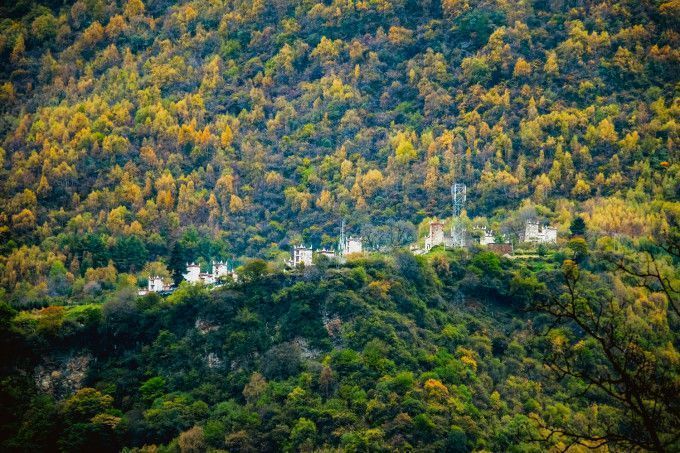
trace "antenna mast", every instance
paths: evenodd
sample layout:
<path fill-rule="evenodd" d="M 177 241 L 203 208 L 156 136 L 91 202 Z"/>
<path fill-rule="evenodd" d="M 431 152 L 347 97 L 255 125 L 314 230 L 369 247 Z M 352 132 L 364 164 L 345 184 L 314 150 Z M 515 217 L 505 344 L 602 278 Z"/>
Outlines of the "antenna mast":
<path fill-rule="evenodd" d="M 346 247 L 345 230 L 345 221 L 343 217 L 341 225 L 341 231 L 339 243 L 338 251 L 340 255 L 344 255 L 345 247 Z"/>
<path fill-rule="evenodd" d="M 465 207 L 466 199 L 466 185 L 462 183 L 454 183 L 451 188 L 451 192 L 453 204 L 453 220 L 451 232 L 452 242 L 454 247 L 465 247 L 465 229 L 461 217 L 461 215 Z"/>

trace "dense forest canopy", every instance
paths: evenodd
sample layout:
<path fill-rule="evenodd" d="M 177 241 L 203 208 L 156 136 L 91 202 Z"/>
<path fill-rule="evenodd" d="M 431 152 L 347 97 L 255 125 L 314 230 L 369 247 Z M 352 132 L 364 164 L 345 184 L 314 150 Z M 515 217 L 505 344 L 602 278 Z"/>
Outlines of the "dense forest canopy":
<path fill-rule="evenodd" d="M 661 288 L 647 287 L 633 277 L 635 270 L 615 267 L 616 250 L 609 249 L 574 262 L 561 253 L 531 263 L 507 259 L 480 249 L 471 254 L 436 251 L 424 258 L 406 252 L 353 259 L 343 266 L 321 259 L 316 266 L 293 273 L 269 273 L 255 261 L 246 266 L 241 283 L 211 291 L 201 286 L 184 285 L 165 300 L 155 293 L 139 298 L 122 290 L 104 304 L 57 306 L 18 313 L 2 305 L 2 395 L 7 408 L 0 421 L 3 449 L 11 451 L 116 451 L 125 446 L 148 451 L 311 451 L 337 448 L 341 451 L 496 451 L 500 452 L 579 451 L 600 447 L 600 451 L 674 451 L 678 446 L 678 390 L 677 315 L 669 314 Z M 668 295 L 678 304 L 680 294 L 669 291 Z M 522 314 L 521 307 L 531 307 L 533 315 Z M 638 263 L 643 255 L 626 255 Z"/>
<path fill-rule="evenodd" d="M 680 449 L 680 232 L 680 96 L 680 2 L 676 0 L 249 0 L 77 0 L 20 0 L 0 4 L 0 402 L 0 449 L 8 451 L 103 451 L 135 448 L 147 451 L 311 451 L 315 450 L 536 451 L 556 450 L 673 451 Z M 452 213 L 450 187 L 455 182 L 468 185 L 463 221 L 472 239 L 483 226 L 516 246 L 509 259 L 478 246 L 415 257 L 403 249 L 423 238 L 432 218 L 448 220 Z M 187 262 L 198 262 L 205 271 L 215 258 L 239 265 L 239 280 L 216 289 L 181 284 L 171 296 L 136 295 L 152 274 L 179 284 Z M 314 267 L 283 271 L 293 243 L 334 248 L 343 222 L 373 252 L 341 264 L 320 259 Z M 548 222 L 559 230 L 557 245 L 533 247 L 521 244 L 526 220 Z"/>
<path fill-rule="evenodd" d="M 273 259 L 297 241 L 330 247 L 337 238 L 342 218 L 373 247 L 403 245 L 415 239 L 423 218 L 450 216 L 449 186 L 455 181 L 469 184 L 467 213 L 471 220 L 485 216 L 500 230 L 515 236 L 523 218 L 534 214 L 567 228 L 572 217 L 582 213 L 592 229 L 604 234 L 647 235 L 669 225 L 661 212 L 677 209 L 678 175 L 678 80 L 680 7 L 676 2 L 454 1 L 355 1 L 346 2 L 274 1 L 109 2 L 80 0 L 74 3 L 21 2 L 4 8 L 0 25 L 2 170 L 0 229 L 3 256 L 0 283 L 22 303 L 35 304 L 57 292 L 49 284 L 50 274 L 64 274 L 69 292 L 91 297 L 83 288 L 106 286 L 109 280 L 134 278 L 147 262 L 164 261 L 175 272 L 188 260 L 258 256 Z"/>

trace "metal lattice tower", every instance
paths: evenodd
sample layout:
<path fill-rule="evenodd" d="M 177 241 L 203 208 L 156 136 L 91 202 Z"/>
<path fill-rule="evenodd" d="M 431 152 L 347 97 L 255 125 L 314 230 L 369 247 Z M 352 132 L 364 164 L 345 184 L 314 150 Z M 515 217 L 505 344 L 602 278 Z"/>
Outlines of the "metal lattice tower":
<path fill-rule="evenodd" d="M 451 188 L 451 191 L 453 203 L 453 213 L 454 217 L 459 217 L 464 209 L 466 200 L 466 185 L 461 183 L 454 183 Z"/>
<path fill-rule="evenodd" d="M 451 188 L 451 192 L 453 204 L 453 220 L 451 234 L 453 247 L 463 247 L 465 244 L 465 228 L 461 219 L 461 215 L 465 207 L 466 197 L 466 185 L 462 183 L 454 183 Z"/>

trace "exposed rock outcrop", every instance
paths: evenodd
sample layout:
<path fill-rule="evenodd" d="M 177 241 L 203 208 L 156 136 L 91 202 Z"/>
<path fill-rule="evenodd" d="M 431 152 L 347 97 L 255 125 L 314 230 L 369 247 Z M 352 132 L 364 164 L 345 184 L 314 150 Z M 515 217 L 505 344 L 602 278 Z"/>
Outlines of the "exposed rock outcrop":
<path fill-rule="evenodd" d="M 92 356 L 88 354 L 46 359 L 42 365 L 37 366 L 34 372 L 34 376 L 36 384 L 42 391 L 51 395 L 58 399 L 63 399 L 83 387 L 83 384 L 87 374 L 88 368 L 93 360 Z"/>

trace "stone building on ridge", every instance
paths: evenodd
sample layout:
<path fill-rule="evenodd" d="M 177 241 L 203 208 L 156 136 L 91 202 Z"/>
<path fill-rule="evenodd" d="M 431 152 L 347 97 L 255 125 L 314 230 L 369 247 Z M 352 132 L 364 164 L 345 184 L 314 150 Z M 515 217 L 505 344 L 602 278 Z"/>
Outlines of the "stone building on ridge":
<path fill-rule="evenodd" d="M 426 252 L 430 251 L 434 247 L 442 245 L 446 247 L 452 247 L 453 243 L 451 236 L 446 234 L 444 230 L 444 223 L 440 221 L 439 222 L 436 218 L 430 222 L 428 235 L 425 239 L 424 247 Z"/>
<path fill-rule="evenodd" d="M 186 272 L 183 276 L 186 281 L 192 284 L 196 284 L 200 283 L 206 285 L 211 285 L 219 283 L 221 278 L 228 277 L 232 277 L 236 282 L 237 278 L 237 274 L 226 262 L 220 261 L 212 261 L 212 272 L 201 272 L 200 267 L 197 263 L 187 263 Z"/>
<path fill-rule="evenodd" d="M 549 226 L 546 224 L 543 225 L 536 221 L 527 221 L 525 225 L 525 229 L 523 237 L 523 242 L 536 243 L 557 243 L 557 229 Z"/>
<path fill-rule="evenodd" d="M 162 277 L 157 275 L 153 276 L 149 275 L 147 283 L 147 289 L 138 289 L 138 295 L 142 296 L 151 293 L 164 293 L 173 291 L 174 287 L 170 284 L 165 283 Z"/>
<path fill-rule="evenodd" d="M 287 263 L 294 268 L 301 264 L 305 266 L 313 266 L 313 248 L 302 245 L 298 245 L 293 247 L 292 255 L 292 259 Z"/>
<path fill-rule="evenodd" d="M 355 253 L 362 253 L 363 249 L 363 243 L 361 237 L 350 236 L 343 239 L 345 241 L 341 240 L 339 248 L 339 255 L 343 256 Z"/>
<path fill-rule="evenodd" d="M 496 239 L 494 235 L 492 230 L 488 230 L 485 226 L 481 228 L 482 234 L 480 238 L 480 245 L 487 245 L 494 244 L 496 243 Z"/>

